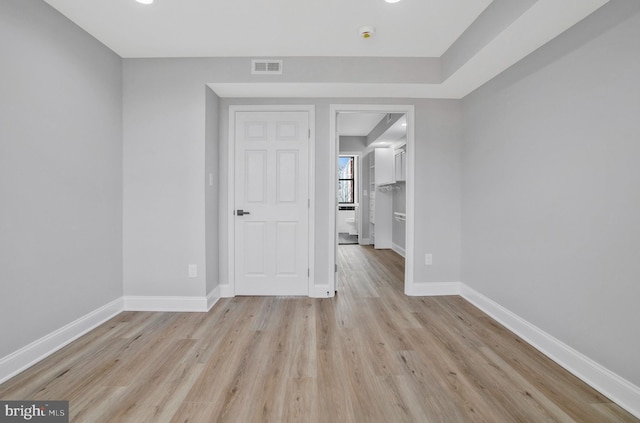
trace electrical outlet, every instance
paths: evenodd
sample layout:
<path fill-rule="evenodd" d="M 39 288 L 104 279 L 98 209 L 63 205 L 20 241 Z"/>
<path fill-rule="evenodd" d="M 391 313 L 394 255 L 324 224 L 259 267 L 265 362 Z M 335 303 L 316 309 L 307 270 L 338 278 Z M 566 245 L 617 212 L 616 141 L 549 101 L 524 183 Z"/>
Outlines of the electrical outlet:
<path fill-rule="evenodd" d="M 428 266 L 432 265 L 433 263 L 433 259 L 432 254 L 427 254 L 429 253 L 425 254 L 425 265 Z"/>
<path fill-rule="evenodd" d="M 191 278 L 195 278 L 198 276 L 197 271 L 197 265 L 195 264 L 189 264 L 188 267 L 188 277 Z"/>

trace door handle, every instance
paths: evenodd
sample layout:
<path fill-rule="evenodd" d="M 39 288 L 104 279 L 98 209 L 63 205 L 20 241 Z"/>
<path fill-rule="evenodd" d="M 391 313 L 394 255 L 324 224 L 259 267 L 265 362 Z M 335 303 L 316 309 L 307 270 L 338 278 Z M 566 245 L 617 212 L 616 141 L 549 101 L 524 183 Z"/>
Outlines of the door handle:
<path fill-rule="evenodd" d="M 248 215 L 251 213 L 246 211 L 245 211 L 241 209 L 237 209 L 239 210 L 236 210 L 236 215 L 239 216 Z"/>

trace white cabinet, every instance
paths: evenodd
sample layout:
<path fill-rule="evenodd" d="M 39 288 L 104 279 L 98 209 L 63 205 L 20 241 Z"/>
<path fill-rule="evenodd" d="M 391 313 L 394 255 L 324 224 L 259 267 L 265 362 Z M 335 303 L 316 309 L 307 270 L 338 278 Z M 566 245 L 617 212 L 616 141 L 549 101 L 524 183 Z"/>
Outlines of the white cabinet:
<path fill-rule="evenodd" d="M 370 234 L 371 242 L 376 249 L 387 249 L 392 247 L 392 224 L 393 220 L 392 213 L 392 192 L 388 186 L 394 182 L 393 158 L 394 159 L 392 148 L 377 148 L 370 155 L 370 186 L 371 190 L 369 199 L 370 211 Z"/>
<path fill-rule="evenodd" d="M 390 148 L 377 148 L 374 150 L 375 164 L 375 184 L 378 185 L 390 184 L 394 182 L 393 159 L 393 150 Z"/>
<path fill-rule="evenodd" d="M 406 181 L 406 150 L 396 150 L 394 156 L 394 181 L 399 182 Z"/>
<path fill-rule="evenodd" d="M 369 221 L 371 224 L 375 224 L 375 195 L 376 191 L 375 178 L 375 155 L 370 153 L 369 158 L 370 163 L 369 174 Z M 372 230 L 371 243 L 373 243 L 373 227 Z"/>

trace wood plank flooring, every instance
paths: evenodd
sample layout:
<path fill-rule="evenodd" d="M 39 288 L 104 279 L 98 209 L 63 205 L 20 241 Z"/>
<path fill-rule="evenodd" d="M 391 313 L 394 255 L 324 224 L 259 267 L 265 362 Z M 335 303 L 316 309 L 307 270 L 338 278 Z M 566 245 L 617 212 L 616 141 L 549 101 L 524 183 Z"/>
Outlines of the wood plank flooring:
<path fill-rule="evenodd" d="M 238 297 L 222 300 L 208 313 L 176 313 L 124 312 L 0 387 L 0 399 L 70 400 L 71 422 L 491 422 L 635 422 L 639 421 L 548 359 L 460 297 L 411 298 L 403 295 L 403 260 L 391 251 L 348 245 L 339 247 L 340 284 L 336 299 Z"/>

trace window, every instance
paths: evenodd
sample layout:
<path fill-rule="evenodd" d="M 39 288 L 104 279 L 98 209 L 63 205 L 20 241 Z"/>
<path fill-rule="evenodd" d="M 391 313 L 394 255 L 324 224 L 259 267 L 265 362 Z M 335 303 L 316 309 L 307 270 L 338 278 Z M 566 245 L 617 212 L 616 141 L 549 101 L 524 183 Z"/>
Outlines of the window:
<path fill-rule="evenodd" d="M 356 167 L 356 156 L 340 156 L 338 164 L 338 178 L 339 176 L 338 185 L 338 195 L 339 203 L 354 204 L 357 202 Z"/>

